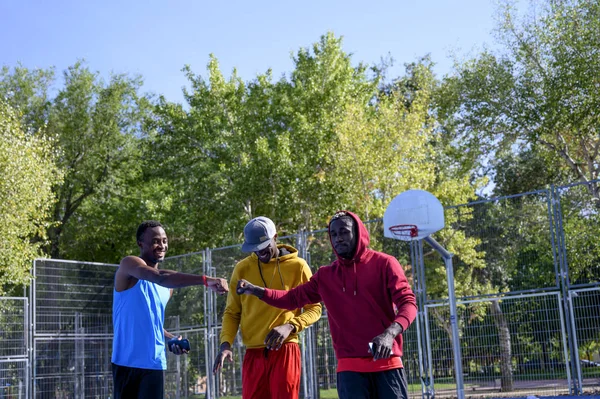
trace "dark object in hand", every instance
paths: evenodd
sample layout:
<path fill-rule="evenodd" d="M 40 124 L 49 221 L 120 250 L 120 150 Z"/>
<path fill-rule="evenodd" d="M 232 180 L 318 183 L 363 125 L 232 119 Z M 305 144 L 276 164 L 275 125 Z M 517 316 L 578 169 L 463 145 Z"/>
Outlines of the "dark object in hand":
<path fill-rule="evenodd" d="M 175 345 L 179 346 L 182 350 L 189 351 L 190 351 L 190 344 L 188 340 L 186 339 L 182 339 L 180 340 L 176 338 L 173 338 L 167 342 L 168 347 L 171 352 L 172 352 L 172 346 Z"/>

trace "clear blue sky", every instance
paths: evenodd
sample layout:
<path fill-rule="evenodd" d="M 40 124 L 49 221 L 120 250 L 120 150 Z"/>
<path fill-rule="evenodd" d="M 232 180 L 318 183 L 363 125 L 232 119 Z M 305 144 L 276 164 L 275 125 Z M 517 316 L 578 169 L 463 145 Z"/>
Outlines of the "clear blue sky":
<path fill-rule="evenodd" d="M 355 62 L 378 63 L 381 57 L 390 53 L 397 63 L 391 74 L 400 75 L 404 64 L 430 52 L 438 75 L 449 73 L 452 67 L 451 53 L 472 54 L 486 44 L 491 45 L 495 8 L 493 0 L 456 0 L 322 1 L 306 0 L 299 2 L 280 1 L 132 0 L 0 0 L 0 65 L 14 66 L 19 62 L 30 68 L 55 66 L 59 72 L 83 57 L 90 67 L 105 76 L 110 72 L 141 74 L 145 80 L 144 91 L 165 94 L 169 100 L 182 101 L 181 89 L 187 82 L 181 71 L 182 66 L 190 63 L 195 73 L 204 74 L 209 53 L 215 53 L 227 77 L 234 66 L 246 81 L 271 67 L 276 78 L 292 70 L 290 53 L 317 41 L 327 30 L 344 37 L 344 50 L 351 53 Z"/>

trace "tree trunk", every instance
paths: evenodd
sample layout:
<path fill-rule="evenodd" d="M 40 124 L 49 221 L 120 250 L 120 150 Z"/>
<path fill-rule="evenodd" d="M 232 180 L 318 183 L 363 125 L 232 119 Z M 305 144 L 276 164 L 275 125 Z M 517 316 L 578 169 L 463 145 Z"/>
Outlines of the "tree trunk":
<path fill-rule="evenodd" d="M 491 302 L 490 307 L 494 322 L 498 330 L 499 337 L 501 376 L 501 392 L 508 392 L 514 390 L 513 383 L 512 367 L 511 363 L 512 357 L 510 332 L 508 326 L 508 324 L 500 307 L 498 299 Z"/>
<path fill-rule="evenodd" d="M 48 250 L 46 251 L 52 259 L 60 259 L 60 248 L 59 244 L 60 240 L 60 237 L 62 233 L 62 225 L 58 225 L 52 227 L 48 229 Z"/>

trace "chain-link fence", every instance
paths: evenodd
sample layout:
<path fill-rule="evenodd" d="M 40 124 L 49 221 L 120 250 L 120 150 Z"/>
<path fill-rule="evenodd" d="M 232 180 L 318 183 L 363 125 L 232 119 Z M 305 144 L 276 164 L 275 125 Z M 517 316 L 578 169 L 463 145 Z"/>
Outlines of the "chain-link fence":
<path fill-rule="evenodd" d="M 506 296 L 457 302 L 460 321 L 462 358 L 465 390 L 473 397 L 499 392 L 517 392 L 521 395 L 546 393 L 553 395 L 568 393 L 570 382 L 565 326 L 559 293 L 543 293 L 514 296 Z M 431 345 L 429 360 L 431 367 L 431 377 L 438 396 L 450 393 L 455 389 L 452 362 L 452 349 L 447 319 L 448 307 L 444 304 L 430 304 L 425 308 L 428 314 Z"/>
<path fill-rule="evenodd" d="M 445 208 L 447 228 L 435 235 L 440 243 L 456 253 L 454 260 L 463 379 L 468 397 L 479 398 L 533 394 L 557 395 L 589 393 L 598 387 L 600 379 L 600 243 L 600 207 L 598 182 L 565 186 Z M 115 265 L 53 260 L 36 260 L 29 298 L 1 298 L 0 303 L 0 397 L 33 398 L 109 398 L 112 394 L 110 359 L 112 346 L 112 294 Z M 444 264 L 437 253 L 421 242 L 409 243 L 383 238 L 382 221 L 376 220 L 365 223 L 371 235 L 371 247 L 393 255 L 400 261 L 416 293 L 419 310 L 417 319 L 404 334 L 404 365 L 412 397 L 453 397 L 455 385 L 447 289 Z M 169 331 L 186 336 L 192 344 L 192 353 L 182 357 L 169 356 L 165 391 L 168 398 L 240 397 L 242 364 L 245 351 L 238 336 L 233 346 L 234 362 L 225 364 L 224 370 L 214 377 L 212 370 L 219 343 L 220 324 L 227 299 L 199 287 L 176 290 L 167 308 L 166 326 Z M 321 319 L 301 334 L 302 363 L 301 396 L 305 398 L 336 397 L 336 362 L 325 307 Z M 236 263 L 248 255 L 237 245 L 168 258 L 161 267 L 186 272 L 220 276 L 229 279 Z M 314 272 L 334 259 L 326 229 L 285 236 L 278 240 L 296 248 Z"/>
<path fill-rule="evenodd" d="M 30 369 L 29 365 L 28 302 L 28 298 L 8 297 L 2 297 L 0 303 L 0 398 L 9 398 L 22 399 L 29 398 L 29 373 Z"/>
<path fill-rule="evenodd" d="M 574 344 L 577 349 L 575 353 L 577 363 L 581 366 L 574 377 L 583 390 L 590 389 L 600 386 L 600 360 L 599 356 L 600 352 L 600 287 L 574 289 L 569 291 L 569 301 L 572 305 L 571 319 L 569 321 L 572 326 L 574 340 Z"/>
<path fill-rule="evenodd" d="M 31 293 L 32 301 L 31 311 L 32 317 L 32 398 L 109 398 L 112 394 L 111 354 L 112 350 L 112 296 L 113 280 L 117 265 L 53 260 L 35 260 Z"/>

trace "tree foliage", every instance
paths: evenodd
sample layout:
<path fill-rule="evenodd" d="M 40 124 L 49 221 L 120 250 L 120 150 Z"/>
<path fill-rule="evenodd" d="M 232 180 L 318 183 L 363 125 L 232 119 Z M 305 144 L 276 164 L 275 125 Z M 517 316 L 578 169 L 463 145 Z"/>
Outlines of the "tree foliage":
<path fill-rule="evenodd" d="M 41 254 L 41 246 L 46 235 L 45 231 L 49 224 L 49 215 L 55 199 L 51 186 L 60 183 L 62 176 L 54 162 L 53 143 L 44 137 L 28 134 L 22 126 L 17 112 L 5 100 L 0 99 L 0 233 L 2 237 L 0 248 L 3 254 L 0 264 L 0 294 L 4 294 L 14 286 L 29 284 L 29 272 L 33 259 Z"/>
<path fill-rule="evenodd" d="M 408 65 L 406 75 L 386 90 L 381 90 L 381 69 L 360 64 L 354 66 L 350 55 L 343 51 L 341 39 L 327 33 L 310 48 L 302 48 L 293 56 L 294 68 L 290 75 L 274 82 L 269 70 L 249 82 L 242 81 L 235 71 L 226 79 L 214 57 L 209 61 L 206 78 L 194 75 L 189 67 L 184 68 L 192 87 L 185 93 L 189 109 L 162 99 L 157 106 L 147 143 L 150 150 L 164 160 L 152 173 L 169 187 L 167 196 L 179 205 L 167 216 L 175 225 L 190 226 L 190 242 L 207 246 L 239 242 L 243 226 L 249 218 L 263 214 L 278 222 L 280 234 L 293 233 L 299 228 L 310 229 L 322 227 L 336 210 L 344 208 L 354 210 L 366 219 L 381 217 L 386 205 L 396 194 L 409 188 L 424 188 L 439 194 L 444 201 L 463 202 L 473 197 L 473 188 L 466 184 L 470 175 L 451 172 L 452 168 L 438 167 L 439 142 L 429 111 L 435 84 L 431 63 L 426 60 Z"/>
<path fill-rule="evenodd" d="M 131 203 L 123 197 L 129 195 L 136 197 L 128 191 L 127 183 L 133 181 L 141 155 L 137 150 L 144 112 L 147 107 L 147 100 L 138 94 L 141 83 L 141 78 L 131 78 L 125 75 L 112 75 L 107 83 L 80 61 L 63 72 L 63 83 L 53 98 L 49 96 L 55 82 L 53 70 L 30 70 L 19 65 L 12 70 L 5 67 L 0 74 L 0 94 L 21 113 L 21 121 L 27 131 L 48 139 L 53 147 L 54 161 L 63 174 L 63 180 L 51 182 L 57 200 L 54 205 L 50 224 L 47 231 L 49 239 L 46 253 L 55 258 L 66 256 L 82 256 L 87 260 L 115 261 L 120 255 L 112 254 L 98 254 L 93 250 L 98 244 L 108 240 L 114 245 L 103 248 L 109 250 L 114 249 L 115 238 L 106 233 L 124 228 L 122 223 L 132 223 L 128 218 L 110 223 L 107 216 L 115 202 L 125 202 L 125 209 L 131 209 Z M 77 211 L 94 208 L 98 213 L 83 215 Z M 62 239 L 65 232 L 69 238 L 77 237 L 76 241 Z M 126 232 L 136 229 L 125 224 Z M 82 246 L 90 247 L 81 251 Z"/>
<path fill-rule="evenodd" d="M 465 147 L 488 161 L 490 151 L 514 150 L 514 145 L 521 146 L 525 152 L 535 150 L 539 153 L 550 155 L 550 164 L 557 160 L 569 171 L 571 176 L 585 183 L 599 178 L 600 127 L 600 89 L 600 55 L 597 50 L 600 39 L 600 6 L 599 2 L 586 0 L 572 1 L 560 0 L 541 3 L 535 13 L 519 22 L 509 2 L 504 3 L 503 18 L 498 31 L 503 48 L 496 52 L 486 51 L 459 67 L 456 75 L 446 78 L 439 96 L 440 114 L 446 117 L 446 123 Z M 597 185 L 590 185 L 594 198 L 600 198 Z"/>

